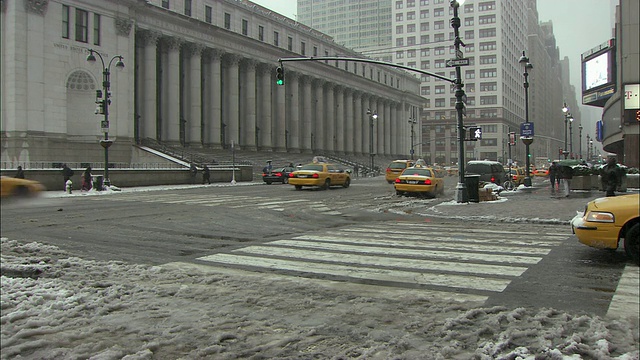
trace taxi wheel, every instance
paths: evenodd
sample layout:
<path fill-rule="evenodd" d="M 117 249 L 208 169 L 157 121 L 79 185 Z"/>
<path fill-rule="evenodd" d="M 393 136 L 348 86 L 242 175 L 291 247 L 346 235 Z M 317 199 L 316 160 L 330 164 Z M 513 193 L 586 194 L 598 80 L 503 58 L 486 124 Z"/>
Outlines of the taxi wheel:
<path fill-rule="evenodd" d="M 393 181 L 386 181 L 390 184 L 393 184 Z"/>
<path fill-rule="evenodd" d="M 269 185 L 273 182 L 270 181 L 266 181 L 266 184 Z"/>
<path fill-rule="evenodd" d="M 301 190 L 302 188 L 302 186 L 300 185 L 295 185 L 295 189 L 297 190 Z"/>
<path fill-rule="evenodd" d="M 286 177 L 284 178 L 283 179 L 283 184 L 288 184 L 288 178 Z"/>
<path fill-rule="evenodd" d="M 322 187 L 322 190 L 326 190 L 330 188 L 330 179 L 326 179 Z"/>
<path fill-rule="evenodd" d="M 404 194 L 402 191 L 400 191 L 396 190 L 396 195 L 401 196 Z"/>
<path fill-rule="evenodd" d="M 626 232 L 624 242 L 625 252 L 636 264 L 640 265 L 640 223 L 636 223 Z"/>
<path fill-rule="evenodd" d="M 16 197 L 25 197 L 29 195 L 29 190 L 28 188 L 23 186 L 19 186 L 13 192 Z"/>
<path fill-rule="evenodd" d="M 350 185 L 350 180 L 351 179 L 347 178 L 342 186 L 345 188 L 348 188 Z"/>

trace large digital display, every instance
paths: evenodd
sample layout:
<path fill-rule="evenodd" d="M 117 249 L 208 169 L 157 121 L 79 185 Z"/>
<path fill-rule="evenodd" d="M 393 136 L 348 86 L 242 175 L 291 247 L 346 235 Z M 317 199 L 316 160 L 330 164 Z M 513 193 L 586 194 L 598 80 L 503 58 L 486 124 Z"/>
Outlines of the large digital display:
<path fill-rule="evenodd" d="M 616 84 L 615 39 L 612 39 L 582 54 L 582 103 L 586 105 L 598 106 L 603 107 L 606 102 L 616 91 Z"/>
<path fill-rule="evenodd" d="M 606 52 L 604 53 L 584 62 L 584 83 L 583 90 L 589 90 L 611 82 L 609 67 L 609 58 L 610 52 Z"/>

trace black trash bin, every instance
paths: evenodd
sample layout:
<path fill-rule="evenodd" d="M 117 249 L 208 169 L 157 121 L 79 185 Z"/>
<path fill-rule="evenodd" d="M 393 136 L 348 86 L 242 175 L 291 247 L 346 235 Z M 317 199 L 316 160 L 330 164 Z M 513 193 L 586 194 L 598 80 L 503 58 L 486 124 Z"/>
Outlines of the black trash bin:
<path fill-rule="evenodd" d="M 479 193 L 479 183 L 480 175 L 465 175 L 465 185 L 467 190 L 468 200 L 469 202 L 473 202 L 477 203 L 480 202 Z"/>
<path fill-rule="evenodd" d="M 102 191 L 103 189 L 103 176 L 101 175 L 95 175 L 97 176 L 93 176 L 93 188 L 97 191 Z"/>

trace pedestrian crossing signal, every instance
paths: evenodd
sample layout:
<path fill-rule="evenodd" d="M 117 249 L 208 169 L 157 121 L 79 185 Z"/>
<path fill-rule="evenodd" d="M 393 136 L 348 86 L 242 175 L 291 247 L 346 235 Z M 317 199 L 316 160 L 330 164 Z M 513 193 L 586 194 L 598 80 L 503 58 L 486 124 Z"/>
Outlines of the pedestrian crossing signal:
<path fill-rule="evenodd" d="M 279 85 L 284 85 L 284 68 L 280 66 L 276 68 L 276 84 Z"/>
<path fill-rule="evenodd" d="M 470 139 L 468 140 L 473 141 L 477 141 L 482 139 L 482 129 L 479 127 L 469 127 Z"/>

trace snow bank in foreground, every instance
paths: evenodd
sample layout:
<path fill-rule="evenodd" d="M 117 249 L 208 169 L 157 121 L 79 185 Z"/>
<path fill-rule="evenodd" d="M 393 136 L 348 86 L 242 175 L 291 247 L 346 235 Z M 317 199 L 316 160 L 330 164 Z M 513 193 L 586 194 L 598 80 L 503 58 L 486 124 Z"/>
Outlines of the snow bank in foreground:
<path fill-rule="evenodd" d="M 85 260 L 71 255 L 55 247 L 36 243 L 23 243 L 1 238 L 1 327 L 2 359 L 56 359 L 87 358 L 99 360 L 116 359 L 234 359 L 238 358 L 347 359 L 638 359 L 638 329 L 629 323 L 546 309 L 483 307 L 479 304 L 443 302 L 420 292 L 401 291 L 392 297 L 384 297 L 380 288 L 365 293 L 357 284 L 341 288 L 321 281 L 265 274 L 253 274 L 189 264 L 171 264 L 155 266 Z"/>

